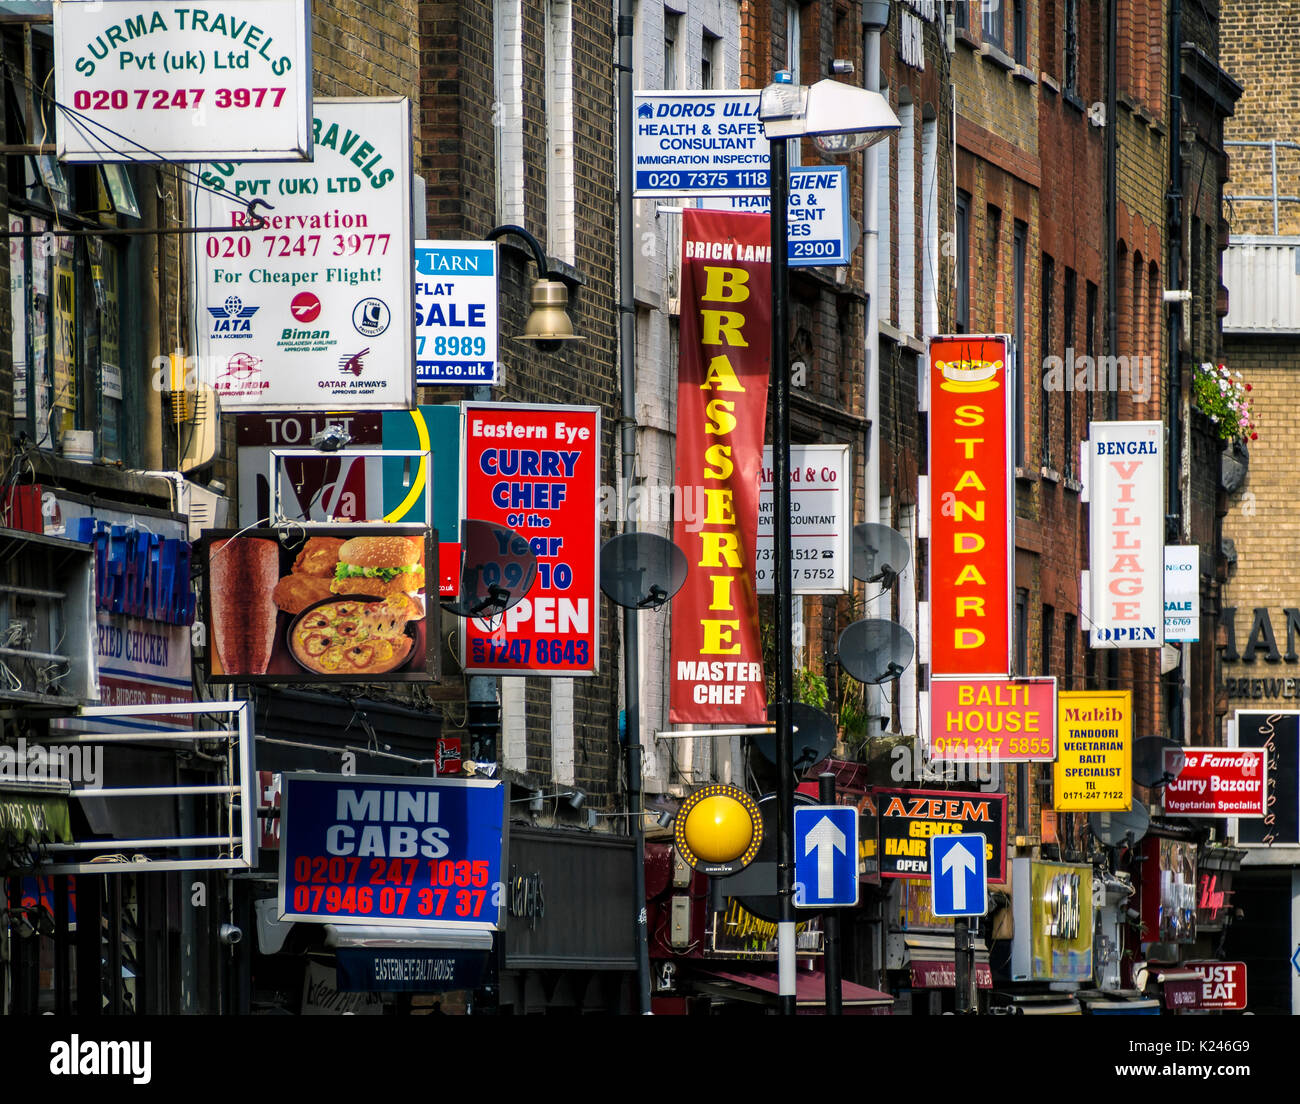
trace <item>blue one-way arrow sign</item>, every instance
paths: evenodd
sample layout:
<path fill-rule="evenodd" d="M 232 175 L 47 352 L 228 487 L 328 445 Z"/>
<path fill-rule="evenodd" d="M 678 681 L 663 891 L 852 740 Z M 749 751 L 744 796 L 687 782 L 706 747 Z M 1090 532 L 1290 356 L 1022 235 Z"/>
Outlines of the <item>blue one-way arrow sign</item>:
<path fill-rule="evenodd" d="M 932 885 L 932 912 L 940 917 L 982 916 L 987 913 L 987 873 L 985 851 L 986 839 L 978 834 L 936 836 L 931 838 L 930 865 Z"/>
<path fill-rule="evenodd" d="M 858 812 L 854 806 L 796 806 L 794 811 L 795 881 L 794 903 L 796 907 L 819 908 L 857 905 L 858 899 Z"/>

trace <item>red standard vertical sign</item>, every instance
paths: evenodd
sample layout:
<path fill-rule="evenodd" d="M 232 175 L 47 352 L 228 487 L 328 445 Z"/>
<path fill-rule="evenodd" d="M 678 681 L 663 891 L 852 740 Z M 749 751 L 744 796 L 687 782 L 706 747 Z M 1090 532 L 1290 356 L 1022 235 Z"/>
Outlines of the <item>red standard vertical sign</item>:
<path fill-rule="evenodd" d="M 686 583 L 673 601 L 671 723 L 752 723 L 765 721 L 766 707 L 755 581 L 758 496 L 770 370 L 771 332 L 770 230 L 768 216 L 690 209 L 684 211 L 677 437 L 677 482 L 681 495 L 693 494 L 705 507 L 690 525 L 679 515 L 673 539 L 685 552 L 689 568 Z"/>
<path fill-rule="evenodd" d="M 930 464 L 929 468 L 930 554 L 931 675 L 1010 674 L 1010 627 L 1013 543 L 1012 534 L 1012 458 L 1010 446 L 1009 340 L 1006 336 L 934 337 L 930 345 L 929 390 L 930 422 Z"/>
<path fill-rule="evenodd" d="M 467 403 L 465 407 L 464 517 L 506 527 L 526 539 L 538 562 L 537 578 L 523 601 L 492 618 L 469 618 L 464 623 L 463 668 L 468 672 L 483 674 L 527 674 L 562 677 L 596 674 L 599 664 L 597 509 L 600 417 L 598 408 L 577 406 Z"/>

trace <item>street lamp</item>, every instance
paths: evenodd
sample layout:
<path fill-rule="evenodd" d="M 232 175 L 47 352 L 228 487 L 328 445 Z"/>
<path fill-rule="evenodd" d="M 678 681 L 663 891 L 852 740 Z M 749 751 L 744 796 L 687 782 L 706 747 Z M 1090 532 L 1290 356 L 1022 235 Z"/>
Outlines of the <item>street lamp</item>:
<path fill-rule="evenodd" d="M 776 758 L 779 773 L 777 810 L 778 988 L 782 1015 L 795 1015 L 795 928 L 793 898 L 794 853 L 792 828 L 794 780 L 792 761 L 791 692 L 793 681 L 793 655 L 791 615 L 792 580 L 791 573 L 788 260 L 788 139 L 811 137 L 823 155 L 859 151 L 897 130 L 900 122 L 879 93 L 825 79 L 810 87 L 793 84 L 788 73 L 777 73 L 775 81 L 761 92 L 759 114 L 770 148 L 772 331 L 772 401 L 775 633 L 777 652 L 775 687 Z"/>
<path fill-rule="evenodd" d="M 567 314 L 568 288 L 562 280 L 553 278 L 545 253 L 536 237 L 522 227 L 514 225 L 501 225 L 489 231 L 485 240 L 495 240 L 508 234 L 524 239 L 531 251 L 539 274 L 530 293 L 531 312 L 525 324 L 524 333 L 517 336 L 516 340 L 535 342 L 539 352 L 558 352 L 567 342 L 583 342 L 585 338 L 575 333 L 572 323 Z"/>

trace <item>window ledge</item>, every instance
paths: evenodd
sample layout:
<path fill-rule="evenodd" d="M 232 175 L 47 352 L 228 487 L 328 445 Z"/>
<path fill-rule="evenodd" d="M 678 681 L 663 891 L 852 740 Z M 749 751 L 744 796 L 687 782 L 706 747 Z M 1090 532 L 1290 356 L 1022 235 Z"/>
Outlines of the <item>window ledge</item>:
<path fill-rule="evenodd" d="M 896 327 L 882 320 L 878 324 L 880 334 L 885 337 L 919 355 L 924 355 L 926 351 L 926 343 L 915 337 L 904 333 Z"/>
<path fill-rule="evenodd" d="M 968 29 L 958 28 L 954 32 L 956 41 L 974 51 L 978 52 L 980 47 L 979 43 L 971 34 Z"/>
<path fill-rule="evenodd" d="M 1060 474 L 1051 467 L 1044 465 L 1040 470 L 1040 476 L 1044 479 L 1053 483 L 1059 484 L 1062 478 Z"/>
<path fill-rule="evenodd" d="M 1067 90 L 1062 93 L 1062 101 L 1077 111 L 1081 114 L 1085 113 L 1087 108 L 1082 99 L 1073 91 Z"/>
<path fill-rule="evenodd" d="M 1082 492 L 1082 486 L 1081 482 L 1067 473 L 1064 480 L 1065 489 L 1077 494 Z"/>
<path fill-rule="evenodd" d="M 1046 73 L 1044 72 L 1040 74 L 1041 87 L 1055 94 L 1060 94 L 1060 87 L 1057 81 Z"/>
<path fill-rule="evenodd" d="M 985 43 L 980 48 L 979 52 L 981 56 L 996 66 L 1006 71 L 1012 71 L 1017 67 L 1014 59 L 1000 48 L 990 43 Z"/>
<path fill-rule="evenodd" d="M 1037 85 L 1038 79 L 1030 69 L 1024 65 L 1016 64 L 1012 74 L 1013 79 L 1022 82 L 1031 86 Z"/>
<path fill-rule="evenodd" d="M 1014 469 L 1016 482 L 1034 483 L 1039 477 L 1038 473 L 1031 469 L 1018 466 Z"/>

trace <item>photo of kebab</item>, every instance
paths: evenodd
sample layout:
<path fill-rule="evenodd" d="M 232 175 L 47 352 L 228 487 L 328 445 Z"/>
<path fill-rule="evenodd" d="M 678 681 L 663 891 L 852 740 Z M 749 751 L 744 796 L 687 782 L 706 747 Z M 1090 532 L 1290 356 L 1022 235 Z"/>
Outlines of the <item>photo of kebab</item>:
<path fill-rule="evenodd" d="M 269 664 L 276 634 L 277 611 L 271 597 L 279 579 L 280 548 L 277 541 L 263 538 L 234 538 L 214 542 L 209 553 L 209 596 L 214 647 L 223 673 L 231 675 L 263 675 Z"/>

